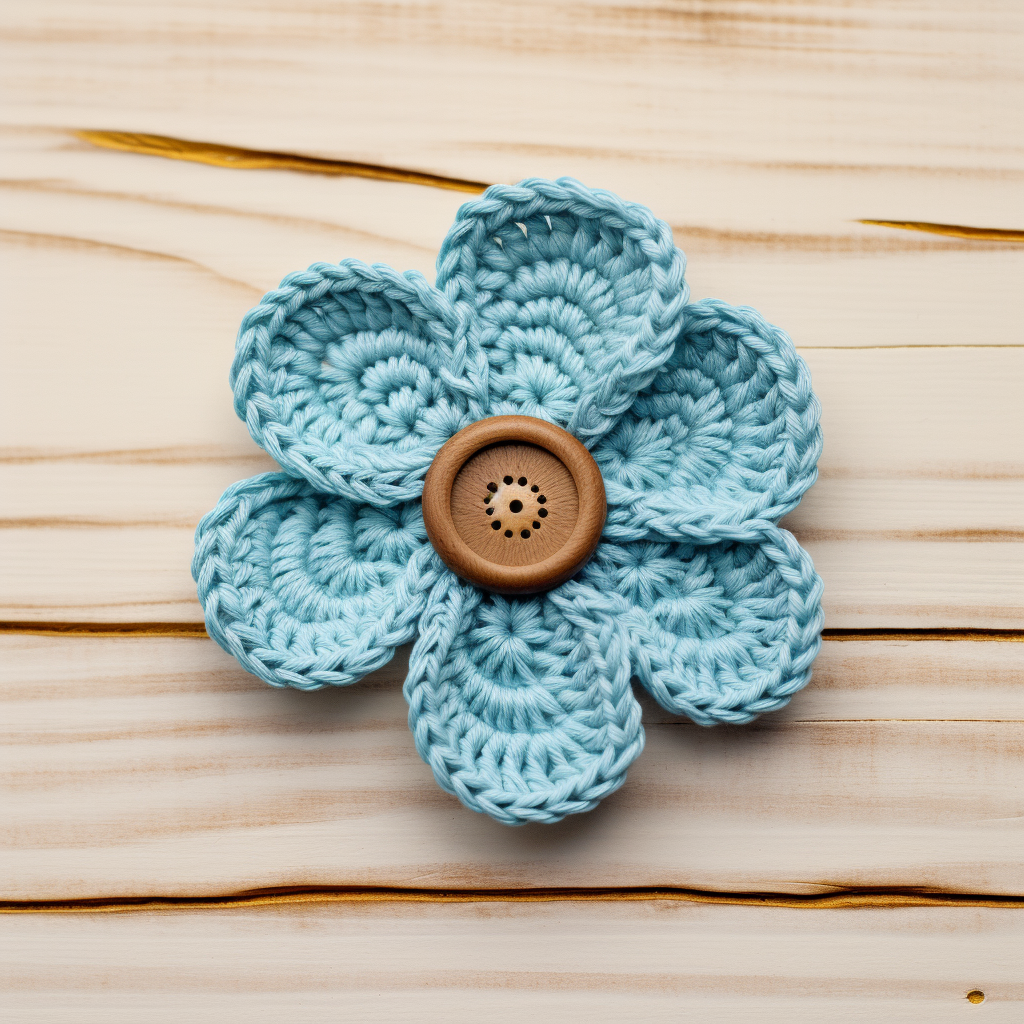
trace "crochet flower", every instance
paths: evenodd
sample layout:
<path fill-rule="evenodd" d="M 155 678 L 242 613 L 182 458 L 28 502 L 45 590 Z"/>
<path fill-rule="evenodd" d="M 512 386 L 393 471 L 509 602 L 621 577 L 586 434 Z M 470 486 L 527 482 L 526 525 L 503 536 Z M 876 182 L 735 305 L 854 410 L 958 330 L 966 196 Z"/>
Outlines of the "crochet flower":
<path fill-rule="evenodd" d="M 786 335 L 751 310 L 711 300 L 688 304 L 684 254 L 674 246 L 670 228 L 645 208 L 572 180 L 535 180 L 493 188 L 461 208 L 438 256 L 436 286 L 419 274 L 348 260 L 290 275 L 242 320 L 231 376 L 237 414 L 283 469 L 232 485 L 197 528 L 193 571 L 209 634 L 245 668 L 272 685 L 307 689 L 350 684 L 390 661 L 397 647 L 414 640 L 404 691 L 417 750 L 441 786 L 468 806 L 505 823 L 550 822 L 590 809 L 622 784 L 645 739 L 631 681 L 636 678 L 666 709 L 704 724 L 741 723 L 780 707 L 809 680 L 822 629 L 821 582 L 796 539 L 776 525 L 814 481 L 821 447 L 818 406 L 806 367 Z M 571 580 L 544 594 L 515 598 L 486 593 L 453 575 L 427 540 L 420 501 L 425 473 L 443 443 L 471 422 L 506 413 L 551 420 L 580 439 L 600 466 L 609 506 L 602 539 L 592 559 Z"/>

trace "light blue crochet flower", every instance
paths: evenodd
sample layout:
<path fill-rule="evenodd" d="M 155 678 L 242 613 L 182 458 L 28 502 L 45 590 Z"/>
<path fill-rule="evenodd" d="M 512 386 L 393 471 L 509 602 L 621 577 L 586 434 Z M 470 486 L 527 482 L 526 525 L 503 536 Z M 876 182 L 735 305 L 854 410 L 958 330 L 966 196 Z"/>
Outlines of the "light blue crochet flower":
<path fill-rule="evenodd" d="M 193 570 L 209 634 L 247 669 L 272 685 L 309 689 L 355 682 L 415 639 L 404 689 L 417 749 L 441 786 L 468 806 L 506 823 L 551 822 L 590 808 L 620 786 L 643 745 L 641 713 L 630 683 L 636 677 L 665 708 L 704 724 L 744 722 L 785 704 L 808 680 L 822 629 L 821 582 L 795 538 L 775 525 L 814 481 L 821 444 L 818 406 L 807 369 L 787 337 L 752 310 L 710 300 L 688 305 L 684 256 L 673 244 L 670 228 L 641 206 L 564 179 L 495 187 L 462 207 L 440 251 L 436 287 L 420 275 L 347 260 L 289 276 L 243 320 L 231 376 L 237 410 L 255 439 L 285 470 L 237 482 L 198 526 Z M 540 596 L 508 599 L 483 592 L 453 576 L 427 541 L 419 500 L 426 470 L 444 441 L 484 416 L 513 413 L 545 418 L 572 432 L 590 449 L 604 476 L 609 509 L 602 541 L 594 557 L 574 579 Z"/>

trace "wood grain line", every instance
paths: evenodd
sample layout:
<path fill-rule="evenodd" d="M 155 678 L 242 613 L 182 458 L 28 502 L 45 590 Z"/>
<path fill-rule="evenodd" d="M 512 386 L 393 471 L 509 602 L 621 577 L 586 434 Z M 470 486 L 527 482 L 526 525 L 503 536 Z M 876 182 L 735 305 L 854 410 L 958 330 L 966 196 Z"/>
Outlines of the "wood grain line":
<path fill-rule="evenodd" d="M 694 224 L 672 223 L 671 228 L 680 248 L 699 252 L 702 258 L 710 254 L 725 255 L 738 253 L 823 253 L 832 256 L 859 254 L 884 256 L 911 253 L 1002 251 L 1008 239 L 1001 236 L 994 239 L 982 238 L 974 234 L 945 234 L 929 230 L 923 238 L 904 232 L 895 235 L 891 231 L 849 233 L 836 230 L 828 232 L 741 230 Z M 890 222 L 859 220 L 852 223 L 874 226 L 889 226 Z M 989 230 L 957 227 L 957 231 Z M 978 241 L 987 241 L 992 244 L 979 247 Z M 901 225 L 915 222 L 891 222 Z"/>
<path fill-rule="evenodd" d="M 234 448 L 222 445 L 183 446 L 140 449 L 113 449 L 90 451 L 65 450 L 43 451 L 20 449 L 0 449 L 0 463 L 13 465 L 60 462 L 87 462 L 120 465 L 185 465 L 194 463 L 215 464 L 246 462 L 260 464 L 267 459 L 266 453 L 254 447 Z"/>
<path fill-rule="evenodd" d="M 56 516 L 54 517 L 29 517 L 0 519 L 0 530 L 9 529 L 84 529 L 107 528 L 167 528 L 194 529 L 199 518 L 177 518 L 123 519 L 96 517 L 80 517 Z"/>
<path fill-rule="evenodd" d="M 801 542 L 818 541 L 873 540 L 908 541 L 955 541 L 965 543 L 982 543 L 1024 541 L 1024 529 L 937 529 L 903 530 L 899 529 L 879 530 L 835 529 L 802 527 L 794 531 Z M 41 516 L 0 518 L 0 530 L 20 529 L 169 528 L 194 529 L 199 519 L 197 514 L 194 518 L 177 518 L 121 519 L 110 517 L 70 516 Z"/>
<path fill-rule="evenodd" d="M 231 285 L 238 287 L 255 296 L 262 296 L 262 290 L 244 281 L 224 275 L 204 263 L 183 256 L 74 236 L 48 233 L 19 231 L 0 228 L 0 238 L 11 243 L 48 246 L 83 250 L 92 252 L 99 251 L 112 255 L 173 263 L 187 266 Z"/>
<path fill-rule="evenodd" d="M 74 186 L 66 182 L 32 179 L 0 179 L 0 189 L 25 193 L 33 193 L 89 199 L 99 199 L 119 203 L 136 203 L 155 208 L 257 221 L 332 234 L 340 233 L 347 237 L 376 241 L 395 241 L 387 236 L 324 220 L 207 203 L 187 202 L 139 193 L 98 189 Z M 435 249 L 410 241 L 402 241 L 407 247 L 433 253 Z"/>
<path fill-rule="evenodd" d="M 812 527 L 801 527 L 793 530 L 801 542 L 858 540 L 921 541 L 954 541 L 964 543 L 982 543 L 1024 541 L 1024 529 L 881 529 L 875 530 L 839 529 Z M 58 526 L 73 525 L 73 520 L 58 520 L 53 524 Z M 46 520 L 39 520 L 39 525 L 47 525 Z M 0 528 L 4 527 L 6 521 L 0 520 Z"/>
<path fill-rule="evenodd" d="M 149 134 L 103 130 L 76 130 L 73 134 L 79 139 L 98 147 L 235 169 L 269 169 L 328 175 L 358 177 L 420 185 L 455 191 L 479 194 L 489 186 L 485 183 L 413 170 L 355 161 L 318 158 L 297 154 L 258 150 Z"/>
<path fill-rule="evenodd" d="M 1017 243 L 1024 242 L 1024 230 L 988 228 L 929 222 L 868 219 L 860 219 L 858 223 L 947 236 L 982 241 L 996 241 Z"/>
<path fill-rule="evenodd" d="M 203 623 L 170 621 L 140 622 L 108 622 L 36 621 L 0 620 L 0 634 L 16 635 L 56 636 L 71 635 L 105 637 L 129 636 L 136 637 L 158 637 L 205 638 L 207 634 Z M 1024 628 L 960 628 L 951 627 L 934 629 L 864 628 L 825 628 L 822 637 L 827 641 L 973 641 L 1024 642 Z"/>
<path fill-rule="evenodd" d="M 381 903 L 438 903 L 635 902 L 660 901 L 780 907 L 795 909 L 844 909 L 941 906 L 1024 908 L 1024 895 L 990 895 L 907 887 L 879 888 L 843 887 L 829 893 L 804 895 L 768 892 L 732 892 L 669 887 L 486 889 L 430 889 L 391 887 L 320 886 L 259 889 L 213 896 L 146 896 L 52 900 L 0 901 L 0 914 L 46 913 L 120 913 L 136 911 L 222 909 L 245 909 L 294 904 Z"/>
<path fill-rule="evenodd" d="M 9 529 L 84 529 L 107 528 L 169 528 L 194 529 L 199 518 L 181 518 L 119 519 L 114 518 L 54 516 L 55 517 L 29 517 L 0 519 L 0 530 Z"/>

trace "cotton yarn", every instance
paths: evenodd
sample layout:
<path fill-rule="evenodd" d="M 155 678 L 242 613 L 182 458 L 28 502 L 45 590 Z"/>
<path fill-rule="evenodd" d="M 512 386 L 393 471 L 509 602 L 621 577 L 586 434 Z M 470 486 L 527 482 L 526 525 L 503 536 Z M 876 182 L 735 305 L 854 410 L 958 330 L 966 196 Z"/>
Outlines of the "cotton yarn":
<path fill-rule="evenodd" d="M 620 786 L 645 740 L 631 680 L 636 679 L 668 710 L 703 724 L 741 723 L 782 706 L 809 678 L 822 630 L 821 583 L 806 552 L 777 524 L 814 481 L 821 448 L 820 412 L 807 369 L 786 335 L 751 309 L 710 300 L 689 304 L 684 258 L 666 225 L 643 207 L 565 178 L 494 187 L 462 207 L 439 253 L 436 287 L 419 275 L 348 259 L 289 276 L 243 319 L 231 373 L 236 409 L 255 439 L 283 468 L 233 485 L 198 526 L 192 569 L 210 635 L 249 671 L 275 686 L 309 689 L 352 683 L 389 661 L 397 647 L 415 639 L 404 689 L 416 748 L 441 786 L 471 808 L 508 824 L 555 821 L 590 808 Z M 419 501 L 426 469 L 445 440 L 479 418 L 510 413 L 545 418 L 566 428 L 590 448 L 604 476 L 609 508 L 602 542 L 590 563 L 568 583 L 539 597 L 503 598 L 481 592 L 450 573 L 427 542 Z"/>

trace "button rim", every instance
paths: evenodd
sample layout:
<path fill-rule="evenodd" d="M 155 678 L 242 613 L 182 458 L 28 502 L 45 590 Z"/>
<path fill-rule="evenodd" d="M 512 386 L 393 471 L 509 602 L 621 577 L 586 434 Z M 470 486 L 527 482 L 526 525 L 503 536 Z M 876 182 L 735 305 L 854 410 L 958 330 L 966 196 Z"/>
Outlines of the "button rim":
<path fill-rule="evenodd" d="M 603 479 L 593 456 L 576 437 L 549 421 L 523 415 L 504 415 L 481 419 L 460 430 L 441 447 L 428 469 L 424 482 L 422 509 L 428 539 L 442 560 L 455 574 L 484 589 L 505 595 L 523 595 L 551 590 L 570 578 L 589 561 L 600 541 L 607 514 L 607 502 Z M 470 548 L 456 530 L 451 510 L 451 494 L 455 479 L 467 461 L 484 448 L 501 443 L 531 443 L 548 451 L 563 464 L 573 478 L 579 501 L 579 515 L 566 544 L 542 561 L 523 566 L 505 566 L 489 561 Z"/>

